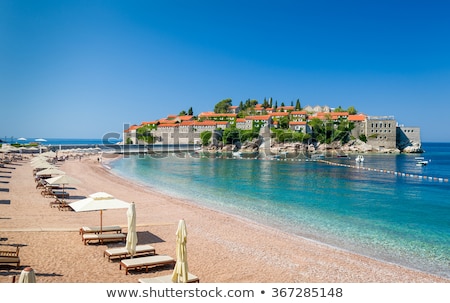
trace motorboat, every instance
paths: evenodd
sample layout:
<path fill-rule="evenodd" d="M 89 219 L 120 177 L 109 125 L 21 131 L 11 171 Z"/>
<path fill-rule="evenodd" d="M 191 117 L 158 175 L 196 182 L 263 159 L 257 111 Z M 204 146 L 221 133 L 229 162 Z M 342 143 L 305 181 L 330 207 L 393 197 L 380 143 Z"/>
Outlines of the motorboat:
<path fill-rule="evenodd" d="M 415 157 L 416 162 L 416 166 L 426 166 L 429 162 L 429 161 L 424 159 L 424 157 Z"/>
<path fill-rule="evenodd" d="M 357 163 L 361 163 L 364 162 L 364 157 L 362 155 L 358 155 L 355 160 Z"/>

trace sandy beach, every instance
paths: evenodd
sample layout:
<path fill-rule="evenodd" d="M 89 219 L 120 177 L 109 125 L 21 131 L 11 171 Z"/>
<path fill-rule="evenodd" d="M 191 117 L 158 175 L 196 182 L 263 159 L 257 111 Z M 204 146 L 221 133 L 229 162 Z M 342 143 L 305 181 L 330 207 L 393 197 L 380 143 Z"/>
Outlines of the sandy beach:
<path fill-rule="evenodd" d="M 59 168 L 80 182 L 66 186 L 70 196 L 68 202 L 76 201 L 96 192 L 106 192 L 122 200 L 136 203 L 139 244 L 150 244 L 156 248 L 156 253 L 175 257 L 175 234 L 178 222 L 182 218 L 186 221 L 188 232 L 188 253 L 189 271 L 199 277 L 201 283 L 214 282 L 305 282 L 387 282 L 391 283 L 408 282 L 433 282 L 446 283 L 450 280 L 383 262 L 348 252 L 275 230 L 244 219 L 200 207 L 190 202 L 164 195 L 147 187 L 141 186 L 115 176 L 97 160 L 96 155 L 79 160 L 71 158 L 58 164 Z M 63 283 L 122 282 L 135 283 L 140 278 L 171 274 L 173 266 L 158 267 L 149 270 L 131 271 L 128 276 L 123 269 L 119 271 L 119 263 L 103 257 L 103 251 L 109 247 L 121 247 L 126 243 L 92 244 L 84 245 L 78 232 L 80 227 L 100 225 L 100 212 L 85 212 L 63 211 L 49 207 L 50 198 L 43 197 L 34 180 L 30 159 L 6 164 L 0 171 L 0 250 L 15 245 L 20 245 L 21 267 L 0 265 L 0 282 L 10 282 L 12 276 L 19 276 L 23 267 L 30 266 L 35 270 L 38 283 Z M 120 225 L 125 233 L 127 224 L 126 209 L 103 211 L 103 225 Z"/>

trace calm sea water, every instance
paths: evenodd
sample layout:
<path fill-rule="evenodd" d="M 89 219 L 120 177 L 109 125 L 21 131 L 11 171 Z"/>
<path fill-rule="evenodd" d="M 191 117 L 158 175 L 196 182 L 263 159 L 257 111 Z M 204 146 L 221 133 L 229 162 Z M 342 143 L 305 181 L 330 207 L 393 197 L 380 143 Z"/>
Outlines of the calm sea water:
<path fill-rule="evenodd" d="M 329 165 L 318 162 L 295 161 L 216 159 L 169 156 L 160 158 L 132 156 L 111 163 L 112 172 L 170 195 L 185 198 L 201 205 L 247 218 L 284 231 L 375 258 L 450 278 L 450 183 L 444 181 L 450 177 L 450 143 L 430 143 L 422 145 L 426 152 L 423 156 L 432 161 L 428 166 L 416 167 L 415 155 L 365 155 L 364 169 Z M 327 159 L 337 163 L 356 165 L 354 159 Z M 382 169 L 399 172 L 395 174 L 370 170 L 367 168 Z M 437 177 L 435 181 L 416 176 Z"/>

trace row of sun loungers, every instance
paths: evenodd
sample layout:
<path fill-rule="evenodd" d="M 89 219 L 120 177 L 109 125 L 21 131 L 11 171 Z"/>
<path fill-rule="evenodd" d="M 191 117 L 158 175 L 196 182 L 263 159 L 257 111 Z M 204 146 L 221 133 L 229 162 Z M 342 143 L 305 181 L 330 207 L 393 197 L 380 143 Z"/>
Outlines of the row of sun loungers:
<path fill-rule="evenodd" d="M 148 244 L 143 244 L 141 245 L 137 245 L 135 254 L 131 256 L 126 248 L 127 247 L 117 247 L 105 249 L 103 253 L 103 258 L 107 257 L 110 262 L 114 259 L 119 259 L 119 268 L 120 270 L 124 269 L 127 276 L 130 270 L 140 270 L 144 269 L 147 273 L 149 268 L 168 265 L 174 265 L 177 261 L 169 255 L 156 255 L 156 251 L 154 247 Z M 83 243 L 86 245 L 92 242 L 96 242 L 102 244 L 106 242 L 113 242 L 126 241 L 126 235 L 122 233 L 122 228 L 119 226 L 104 226 L 101 228 L 98 226 L 82 226 L 79 230 Z M 143 278 L 139 279 L 139 282 L 144 283 L 172 283 L 171 279 L 172 275 L 168 275 L 150 278 Z M 188 277 L 188 283 L 199 283 L 199 278 L 189 272 Z"/>

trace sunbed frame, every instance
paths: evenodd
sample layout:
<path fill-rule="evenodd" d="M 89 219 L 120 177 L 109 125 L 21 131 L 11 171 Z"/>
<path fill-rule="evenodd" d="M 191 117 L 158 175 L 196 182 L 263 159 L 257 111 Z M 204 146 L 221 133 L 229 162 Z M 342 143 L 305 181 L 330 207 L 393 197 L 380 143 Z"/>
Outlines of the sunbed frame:
<path fill-rule="evenodd" d="M 127 275 L 130 269 L 138 269 L 145 268 L 146 272 L 148 272 L 148 268 L 150 267 L 167 265 L 171 264 L 175 264 L 176 262 L 172 257 L 164 255 L 154 255 L 156 256 L 137 257 L 139 258 L 123 259 L 121 260 L 119 269 L 125 268 L 125 274 Z"/>

